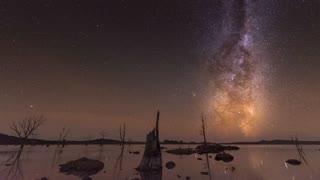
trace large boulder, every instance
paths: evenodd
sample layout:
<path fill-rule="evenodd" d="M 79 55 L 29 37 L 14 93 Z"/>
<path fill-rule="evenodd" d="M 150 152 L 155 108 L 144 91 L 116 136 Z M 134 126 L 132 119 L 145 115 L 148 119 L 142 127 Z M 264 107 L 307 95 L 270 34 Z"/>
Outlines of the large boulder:
<path fill-rule="evenodd" d="M 234 159 L 232 155 L 227 153 L 220 153 L 222 154 L 217 154 L 215 158 L 215 160 L 220 161 L 220 160 L 224 162 L 230 162 L 234 160 L 232 159 Z"/>
<path fill-rule="evenodd" d="M 100 161 L 96 160 L 94 160 L 83 157 L 77 160 L 67 162 L 67 163 L 60 165 L 60 172 L 68 175 L 72 174 L 83 178 L 83 177 L 87 177 L 96 174 L 104 168 L 104 163 Z"/>

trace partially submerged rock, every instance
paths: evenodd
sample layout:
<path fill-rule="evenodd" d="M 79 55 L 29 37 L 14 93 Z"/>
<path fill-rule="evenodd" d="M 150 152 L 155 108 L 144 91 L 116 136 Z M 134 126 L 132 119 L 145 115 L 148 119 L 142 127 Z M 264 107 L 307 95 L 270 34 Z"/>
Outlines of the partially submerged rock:
<path fill-rule="evenodd" d="M 301 163 L 301 161 L 294 159 L 290 159 L 286 161 L 285 162 L 292 165 L 300 165 Z"/>
<path fill-rule="evenodd" d="M 205 145 L 200 145 L 195 148 L 197 149 L 195 149 L 198 154 L 215 153 L 220 153 L 224 151 L 239 150 L 239 147 L 235 146 L 225 146 L 218 144 L 209 144 Z"/>
<path fill-rule="evenodd" d="M 170 161 L 166 163 L 166 168 L 169 169 L 173 169 L 176 165 L 173 161 Z"/>
<path fill-rule="evenodd" d="M 140 154 L 140 151 L 131 151 L 128 153 L 133 154 Z"/>
<path fill-rule="evenodd" d="M 67 163 L 60 165 L 60 172 L 68 175 L 72 174 L 83 178 L 87 178 L 89 176 L 96 174 L 104 168 L 104 163 L 100 161 L 96 160 L 94 160 L 83 157 L 77 160 L 67 162 Z"/>
<path fill-rule="evenodd" d="M 236 146 L 232 146 L 228 145 L 227 146 L 223 146 L 224 150 L 227 151 L 233 151 L 241 149 L 240 148 Z"/>
<path fill-rule="evenodd" d="M 162 150 L 167 149 L 167 147 L 161 146 L 160 149 Z"/>
<path fill-rule="evenodd" d="M 220 153 L 222 154 L 217 154 L 215 158 L 215 160 L 220 161 L 220 160 L 224 162 L 230 162 L 234 160 L 232 159 L 234 159 L 232 155 L 227 153 Z"/>
<path fill-rule="evenodd" d="M 200 172 L 200 174 L 205 175 L 209 175 L 209 172 Z"/>

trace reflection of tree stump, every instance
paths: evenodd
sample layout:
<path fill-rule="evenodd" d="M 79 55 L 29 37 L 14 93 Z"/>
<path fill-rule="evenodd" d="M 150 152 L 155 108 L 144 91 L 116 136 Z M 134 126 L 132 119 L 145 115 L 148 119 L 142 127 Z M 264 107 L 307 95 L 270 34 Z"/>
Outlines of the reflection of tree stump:
<path fill-rule="evenodd" d="M 141 180 L 162 180 L 162 170 L 160 170 L 158 171 L 142 172 L 138 173 L 140 174 Z"/>
<path fill-rule="evenodd" d="M 161 171 L 162 169 L 162 158 L 159 140 L 159 130 L 158 126 L 159 122 L 159 118 L 160 114 L 158 110 L 157 116 L 156 127 L 150 132 L 149 133 L 146 138 L 146 142 L 144 154 L 142 159 L 137 169 L 138 171 L 143 172 Z"/>

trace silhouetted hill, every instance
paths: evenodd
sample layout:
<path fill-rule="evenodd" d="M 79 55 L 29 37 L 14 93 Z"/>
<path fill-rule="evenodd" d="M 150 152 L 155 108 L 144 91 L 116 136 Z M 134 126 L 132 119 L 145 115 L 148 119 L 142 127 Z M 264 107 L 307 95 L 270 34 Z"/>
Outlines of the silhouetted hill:
<path fill-rule="evenodd" d="M 14 145 L 21 144 L 23 140 L 20 138 L 14 136 L 10 136 L 5 134 L 1 134 L 0 132 L 0 145 Z M 26 143 L 24 144 L 52 144 L 58 142 L 56 141 L 51 141 L 36 139 L 28 139 Z"/>
<path fill-rule="evenodd" d="M 107 144 L 120 144 L 120 141 L 116 140 L 108 139 L 102 139 L 104 140 L 98 139 L 94 139 L 96 140 L 82 141 L 76 141 L 72 140 L 68 141 L 65 141 L 65 144 L 75 144 L 73 145 L 82 144 L 102 144 L 100 143 Z M 16 145 L 21 144 L 22 140 L 22 139 L 19 138 L 14 136 L 10 136 L 5 134 L 1 134 L 0 132 L 0 145 Z M 29 139 L 24 143 L 27 144 L 36 145 L 58 144 L 58 141 L 54 140 L 49 140 L 33 139 Z M 135 144 L 135 142 L 131 143 L 134 144 Z M 137 141 L 136 143 L 138 143 Z"/>
<path fill-rule="evenodd" d="M 10 136 L 3 134 L 0 133 L 0 143 L 1 145 L 10 144 L 14 144 L 21 141 L 20 140 L 20 139 L 16 137 L 12 136 Z"/>

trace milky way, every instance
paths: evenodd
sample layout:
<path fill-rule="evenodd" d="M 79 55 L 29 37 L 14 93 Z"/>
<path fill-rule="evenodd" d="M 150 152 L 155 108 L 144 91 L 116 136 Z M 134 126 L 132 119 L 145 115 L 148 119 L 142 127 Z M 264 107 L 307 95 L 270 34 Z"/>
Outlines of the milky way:
<path fill-rule="evenodd" d="M 245 135 L 250 135 L 255 125 L 257 117 L 257 107 L 259 92 L 258 90 L 260 86 L 262 77 L 259 73 L 259 61 L 253 55 L 252 30 L 254 26 L 254 22 L 252 16 L 252 2 L 243 0 L 236 0 L 232 1 L 223 1 L 224 14 L 222 32 L 221 34 L 222 40 L 221 46 L 210 62 L 208 67 L 213 84 L 212 97 L 210 101 L 209 109 L 210 113 L 214 115 L 215 122 L 226 129 L 238 130 Z"/>

